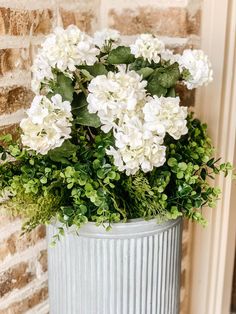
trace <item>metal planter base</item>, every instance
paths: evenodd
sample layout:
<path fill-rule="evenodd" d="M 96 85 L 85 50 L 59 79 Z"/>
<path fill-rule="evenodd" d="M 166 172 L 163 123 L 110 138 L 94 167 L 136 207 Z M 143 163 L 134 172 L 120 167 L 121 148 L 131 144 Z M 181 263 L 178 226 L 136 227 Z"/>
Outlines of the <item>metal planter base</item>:
<path fill-rule="evenodd" d="M 158 225 L 155 220 L 148 221 L 138 220 L 133 220 L 125 224 L 115 224 L 110 232 L 106 232 L 103 227 L 96 227 L 92 222 L 81 228 L 78 235 L 68 233 L 55 247 L 48 249 L 50 310 L 50 314 L 179 314 L 179 308 L 181 241 L 181 218 Z M 56 231 L 53 226 L 48 226 L 48 241 Z"/>

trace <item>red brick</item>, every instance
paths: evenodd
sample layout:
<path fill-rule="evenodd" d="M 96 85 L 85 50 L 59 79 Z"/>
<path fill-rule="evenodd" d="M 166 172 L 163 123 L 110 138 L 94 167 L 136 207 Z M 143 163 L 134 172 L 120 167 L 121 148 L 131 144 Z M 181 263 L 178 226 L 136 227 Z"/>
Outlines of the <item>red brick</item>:
<path fill-rule="evenodd" d="M 29 49 L 23 48 L 19 48 L 21 49 L 0 49 L 0 75 L 4 75 L 6 73 L 17 69 L 20 70 L 30 70 L 31 62 L 30 63 L 29 53 Z"/>
<path fill-rule="evenodd" d="M 46 272 L 48 268 L 47 261 L 47 250 L 44 250 L 40 252 L 38 260 L 41 266 L 42 271 L 45 272 Z"/>
<path fill-rule="evenodd" d="M 29 35 L 32 29 L 32 34 L 46 34 L 50 32 L 52 28 L 53 16 L 52 11 L 48 9 L 42 10 L 19 10 L 8 8 L 0 7 L 0 35 L 16 35 L 14 36 L 23 35 Z"/>
<path fill-rule="evenodd" d="M 1 210 L 0 213 L 0 217 L 1 215 L 0 224 L 0 228 L 3 227 L 4 227 L 9 223 L 13 222 L 15 219 L 14 217 L 2 214 Z M 0 130 L 0 135 L 4 134 L 2 133 L 1 132 L 1 128 Z"/>
<path fill-rule="evenodd" d="M 33 280 L 36 276 L 34 272 L 31 272 L 30 267 L 30 265 L 26 262 L 21 262 L 15 266 L 10 268 L 0 275 L 0 297 L 2 297 L 11 291 L 15 289 L 19 289 L 23 287 Z"/>
<path fill-rule="evenodd" d="M 13 303 L 7 308 L 2 310 L 0 310 L 0 314 L 23 314 L 27 311 L 31 309 L 35 306 L 46 300 L 48 296 L 48 289 L 45 285 L 45 287 L 40 288 L 35 292 L 26 298 Z"/>
<path fill-rule="evenodd" d="M 9 236 L 6 240 L 5 238 L 4 241 L 0 246 L 0 261 L 5 259 L 7 257 L 6 256 L 15 254 L 15 253 L 23 251 L 28 248 L 35 245 L 39 240 L 43 239 L 46 235 L 46 231 L 45 226 L 39 226 L 31 232 L 21 237 L 21 231 L 17 231 Z M 42 259 L 45 254 L 43 250 L 40 254 L 40 258 L 42 263 L 45 261 Z M 44 265 L 42 265 L 42 268 L 45 268 Z"/>
<path fill-rule="evenodd" d="M 0 86 L 0 114 L 8 114 L 18 110 L 18 109 L 25 108 L 29 107 L 31 103 L 34 96 L 33 92 L 29 89 L 25 87 L 21 86 L 14 86 L 10 87 L 6 87 L 2 88 Z"/>
<path fill-rule="evenodd" d="M 81 12 L 77 11 L 69 11 L 61 8 L 60 10 L 60 14 L 62 19 L 63 25 L 65 28 L 70 25 L 72 24 L 76 25 L 82 30 L 86 32 L 91 32 L 93 19 L 94 19 L 94 14 L 90 11 Z"/>
<path fill-rule="evenodd" d="M 20 134 L 20 129 L 18 124 L 12 124 L 12 125 L 1 127 L 0 128 L 0 135 L 11 134 L 15 140 L 19 138 Z M 8 222 L 12 221 L 16 218 L 9 216 L 4 216 L 3 221 L 2 223 L 2 220 L 0 225 Z M 2 218 L 0 219 L 1 221 L 2 219 Z"/>
<path fill-rule="evenodd" d="M 110 26 L 115 28 L 119 30 L 122 34 L 129 35 L 133 35 L 146 32 L 164 36 L 177 37 L 185 37 L 191 34 L 199 34 L 200 15 L 200 11 L 194 16 L 190 16 L 186 8 L 165 8 L 139 7 L 135 9 L 126 9 L 121 11 L 121 12 L 114 9 L 111 9 L 109 13 L 110 21 Z"/>

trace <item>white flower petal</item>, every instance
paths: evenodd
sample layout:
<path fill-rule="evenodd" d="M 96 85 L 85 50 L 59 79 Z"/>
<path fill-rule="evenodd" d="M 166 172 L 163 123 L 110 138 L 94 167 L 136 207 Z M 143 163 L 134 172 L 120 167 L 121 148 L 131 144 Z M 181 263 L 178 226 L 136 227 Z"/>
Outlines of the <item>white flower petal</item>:
<path fill-rule="evenodd" d="M 44 96 L 36 96 L 33 101 L 30 109 L 26 111 L 28 117 L 21 121 L 20 126 L 23 131 L 22 138 L 21 136 L 23 145 L 43 155 L 47 154 L 49 150 L 56 148 L 61 146 L 65 139 L 70 138 L 71 128 L 71 122 L 72 118 L 70 102 L 66 101 L 62 101 L 62 96 L 57 94 L 51 98 L 51 100 Z"/>

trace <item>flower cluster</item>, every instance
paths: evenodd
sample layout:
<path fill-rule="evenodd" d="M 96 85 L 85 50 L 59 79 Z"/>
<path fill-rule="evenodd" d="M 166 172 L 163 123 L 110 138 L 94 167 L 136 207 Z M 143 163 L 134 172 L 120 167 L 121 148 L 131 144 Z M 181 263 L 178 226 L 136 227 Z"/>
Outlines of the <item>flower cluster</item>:
<path fill-rule="evenodd" d="M 103 29 L 105 30 L 95 32 L 94 37 L 94 42 L 96 46 L 100 48 L 101 52 L 105 52 L 110 49 L 113 48 L 117 47 L 117 46 L 121 41 L 120 33 L 116 30 L 110 29 Z"/>
<path fill-rule="evenodd" d="M 176 140 L 180 139 L 180 137 L 188 132 L 187 127 L 187 120 L 186 122 L 187 114 L 187 108 L 179 105 L 180 100 L 179 97 L 174 98 L 172 97 L 161 97 L 159 98 L 155 96 L 152 99 L 150 96 L 150 100 L 145 105 L 143 109 L 144 115 L 145 127 L 152 132 L 156 132 L 160 136 L 164 136 L 166 132 Z"/>
<path fill-rule="evenodd" d="M 139 38 L 135 41 L 135 43 L 130 46 L 131 49 L 131 53 L 135 55 L 136 58 L 141 57 L 145 60 L 147 60 L 151 63 L 152 61 L 156 63 L 160 62 L 160 54 L 165 51 L 165 46 L 163 42 L 150 34 L 141 34 Z"/>
<path fill-rule="evenodd" d="M 167 95 L 168 89 L 175 85 L 177 80 L 182 81 L 190 89 L 209 82 L 212 78 L 212 70 L 207 57 L 202 51 L 194 50 L 185 50 L 182 55 L 176 54 L 165 48 L 164 42 L 150 34 L 141 34 L 127 50 L 124 46 L 119 46 L 121 39 L 119 31 L 108 29 L 96 32 L 92 38 L 81 31 L 75 26 L 70 25 L 67 29 L 56 28 L 53 34 L 47 37 L 35 60 L 33 67 L 33 78 L 32 85 L 37 93 L 48 85 L 46 92 L 53 94 L 54 85 L 49 82 L 56 82 L 58 72 L 70 78 L 73 86 L 79 86 L 79 90 L 86 90 L 88 114 L 96 114 L 101 122 L 101 130 L 106 133 L 112 131 L 115 145 L 107 150 L 107 154 L 114 157 L 114 163 L 120 171 L 125 171 L 127 175 L 135 174 L 140 169 L 144 172 L 152 171 L 153 167 L 159 167 L 166 162 L 166 147 L 163 142 L 167 133 L 176 140 L 188 132 L 186 124 L 187 109 L 180 106 L 180 98 L 174 93 L 171 98 Z M 21 124 L 24 133 L 22 137 L 23 144 L 39 153 L 44 154 L 56 147 L 60 147 L 65 139 L 69 138 L 73 119 L 69 102 L 63 102 L 59 94 L 49 99 L 44 96 L 36 96 L 31 107 L 27 112 L 28 118 L 23 120 Z M 79 70 L 82 65 L 87 72 L 93 65 L 103 69 L 103 75 L 92 71 L 88 78 L 89 82 L 83 87 L 84 81 L 77 81 L 81 76 Z M 143 64 L 149 76 L 143 80 L 142 67 L 139 74 L 134 65 L 124 65 L 128 60 L 136 60 L 139 64 Z M 167 67 L 177 65 L 177 70 L 173 79 L 172 69 Z M 156 77 L 158 81 L 154 83 L 154 90 L 150 85 Z M 164 73 L 164 81 L 157 76 Z M 128 59 L 122 53 L 130 54 Z M 113 53 L 114 63 L 111 62 Z M 110 69 L 106 69 L 107 62 Z M 70 99 L 74 98 L 72 93 Z"/>
<path fill-rule="evenodd" d="M 187 77 L 184 81 L 188 89 L 193 89 L 199 86 L 207 84 L 213 80 L 213 72 L 211 66 L 211 64 L 208 58 L 204 53 L 202 50 L 192 50 L 188 49 L 183 52 L 183 53 L 178 59 L 179 66 L 182 71 L 187 70 L 188 72 Z"/>
<path fill-rule="evenodd" d="M 165 45 L 161 40 L 154 36 L 149 34 L 141 34 L 136 40 L 134 44 L 130 45 L 131 53 L 137 58 L 141 57 L 146 60 L 150 63 L 157 63 L 161 60 L 167 61 L 171 64 L 177 62 L 179 66 L 181 72 L 188 71 L 184 74 L 183 81 L 188 89 L 193 89 L 203 85 L 205 85 L 212 81 L 213 75 L 212 67 L 207 55 L 206 56 L 202 50 L 194 50 L 188 49 L 184 50 L 183 55 L 175 54 L 169 49 L 165 49 Z"/>
<path fill-rule="evenodd" d="M 134 71 L 125 72 L 125 71 L 122 67 L 121 71 L 116 73 L 110 71 L 107 76 L 103 75 L 98 76 L 91 81 L 88 87 L 89 94 L 87 98 L 88 104 L 88 109 L 90 113 L 96 113 L 100 119 L 102 124 L 102 130 L 105 132 L 109 132 L 112 127 L 116 126 L 116 119 L 122 120 L 124 113 L 128 114 L 130 112 L 132 115 L 137 106 L 145 97 L 145 87 L 148 83 L 146 81 L 142 81 L 142 77 Z"/>
<path fill-rule="evenodd" d="M 187 113 L 187 109 L 179 106 L 179 97 L 174 98 L 156 97 L 147 97 L 145 90 L 147 83 L 143 78 L 134 71 L 123 72 L 123 71 L 115 73 L 109 72 L 107 76 L 103 75 L 95 77 L 88 86 L 89 94 L 87 98 L 88 104 L 88 109 L 90 113 L 97 113 L 103 125 L 101 130 L 108 132 L 113 129 L 116 149 L 113 147 L 107 150 L 107 154 L 114 156 L 114 163 L 120 171 L 126 171 L 126 175 L 135 174 L 140 168 L 145 172 L 151 171 L 154 167 L 158 167 L 164 164 L 165 160 L 165 152 L 166 148 L 163 144 L 164 137 L 168 132 L 173 138 L 178 139 L 182 135 L 187 133 L 186 121 Z"/>
<path fill-rule="evenodd" d="M 65 73 L 71 77 L 72 72 L 76 70 L 76 66 L 85 64 L 92 65 L 96 62 L 99 51 L 95 46 L 92 38 L 80 30 L 75 25 L 70 25 L 66 30 L 60 27 L 56 28 L 53 34 L 49 35 L 44 42 L 41 49 L 36 57 L 32 68 L 33 72 L 32 88 L 36 93 L 39 92 L 41 84 L 54 79 L 54 71 L 58 70 Z"/>
<path fill-rule="evenodd" d="M 26 146 L 35 151 L 43 155 L 47 154 L 49 150 L 56 148 L 61 146 L 65 139 L 70 138 L 72 116 L 70 103 L 67 101 L 62 101 L 61 95 L 57 94 L 51 98 L 51 100 L 44 96 L 35 96 L 31 106 L 26 112 L 27 114 L 27 118 L 25 118 L 21 121 L 20 125 L 24 133 L 22 135 L 22 143 Z"/>

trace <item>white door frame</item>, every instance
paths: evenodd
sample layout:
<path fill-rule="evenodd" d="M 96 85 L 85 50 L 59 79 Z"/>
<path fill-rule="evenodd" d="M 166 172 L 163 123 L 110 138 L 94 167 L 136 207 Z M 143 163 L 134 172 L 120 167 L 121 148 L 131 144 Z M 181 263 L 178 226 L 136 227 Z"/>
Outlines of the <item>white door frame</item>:
<path fill-rule="evenodd" d="M 222 161 L 232 161 L 236 166 L 236 0 L 204 0 L 202 10 L 203 14 L 202 21 L 201 47 L 209 56 L 212 62 L 214 71 L 214 82 L 199 91 L 197 95 L 197 103 L 196 110 L 199 117 L 208 123 L 209 127 L 209 131 L 216 148 L 216 156 L 222 156 Z M 205 215 L 209 223 L 206 228 L 204 228 L 194 225 L 192 248 L 193 248 L 191 277 L 190 302 L 189 314 L 230 314 L 230 302 L 233 271 L 234 256 L 236 233 L 236 183 L 231 181 L 231 178 L 225 179 L 221 177 L 215 182 L 222 188 L 222 194 L 221 201 L 219 201 L 216 209 L 207 209 Z"/>

